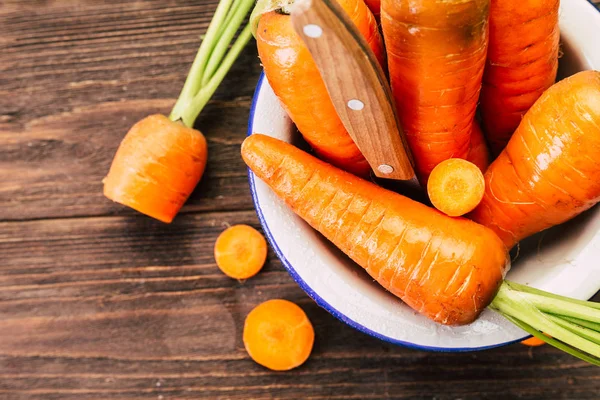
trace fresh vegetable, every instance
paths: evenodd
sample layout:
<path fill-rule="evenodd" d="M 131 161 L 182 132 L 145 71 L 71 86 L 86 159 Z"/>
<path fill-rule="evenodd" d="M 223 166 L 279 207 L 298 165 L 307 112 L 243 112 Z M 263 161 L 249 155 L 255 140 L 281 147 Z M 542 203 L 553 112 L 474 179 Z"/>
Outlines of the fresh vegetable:
<path fill-rule="evenodd" d="M 243 335 L 243 342 L 248 353 L 254 361 L 263 366 L 272 370 L 279 371 L 289 370 L 298 367 L 306 361 L 311 353 L 314 341 L 314 330 L 310 321 L 302 309 L 295 304 L 286 300 L 276 299 L 264 302 L 252 310 L 248 315 L 245 321 Z"/>
<path fill-rule="evenodd" d="M 484 189 L 484 178 L 480 169 L 474 164 L 468 161 L 461 159 L 453 158 L 444 161 L 437 165 L 433 170 L 428 181 L 427 188 L 428 196 L 435 208 L 450 216 L 454 217 L 463 215 L 473 210 L 479 203 L 483 197 Z"/>
<path fill-rule="evenodd" d="M 508 263 L 507 252 L 501 240 L 490 230 L 464 218 L 451 218 L 424 205 L 363 180 L 316 159 L 289 144 L 266 136 L 255 134 L 246 139 L 242 147 L 242 157 L 258 177 L 264 181 L 299 215 L 365 269 L 374 279 L 417 311 L 440 323 L 451 325 L 471 323 L 493 298 L 506 272 Z"/>
<path fill-rule="evenodd" d="M 531 337 L 531 338 L 521 341 L 521 344 L 526 345 L 524 346 L 537 347 L 546 344 L 546 342 L 536 337 Z"/>
<path fill-rule="evenodd" d="M 256 37 L 258 50 L 265 74 L 274 92 L 301 133 L 319 157 L 343 169 L 362 176 L 368 176 L 370 167 L 346 130 L 337 114 L 318 69 L 302 39 L 294 31 L 291 21 L 291 17 L 280 10 L 273 10 L 259 15 Z M 375 19 L 362 0 L 338 0 L 340 4 L 363 35 L 380 62 L 383 64 L 384 53 L 382 40 Z"/>
<path fill-rule="evenodd" d="M 481 95 L 481 108 L 484 130 L 494 155 L 499 154 L 506 145 L 526 112 L 542 94 L 547 89 L 555 82 L 557 70 L 559 50 L 559 31 L 558 20 L 559 0 L 538 0 L 510 1 L 492 0 L 490 11 L 490 39 Z"/>
<path fill-rule="evenodd" d="M 600 199 L 600 163 L 598 159 L 600 152 L 600 71 L 584 71 L 558 82 L 544 93 L 525 115 L 506 148 L 491 165 L 485 175 L 486 189 L 482 202 L 470 215 L 472 219 L 494 230 L 509 248 L 524 238 L 535 233 L 566 221 L 595 205 Z"/>
<path fill-rule="evenodd" d="M 161 115 L 152 115 L 136 123 L 126 135 L 114 158 L 109 172 L 104 181 L 104 195 L 110 199 L 164 222 L 170 223 L 183 205 L 203 175 L 207 158 L 206 140 L 200 131 L 193 129 L 193 124 L 251 37 L 250 25 L 245 26 L 229 49 L 230 43 L 254 4 L 253 0 L 221 0 L 194 61 L 180 96 L 169 118 Z"/>
<path fill-rule="evenodd" d="M 451 218 L 435 210 L 337 169 L 305 153 L 291 145 L 263 135 L 255 134 L 245 140 L 242 146 L 242 155 L 247 165 L 294 211 L 361 266 L 381 285 L 402 299 L 412 308 L 437 322 L 450 325 L 471 323 L 487 305 L 529 333 L 575 356 L 600 366 L 600 304 L 570 299 L 507 281 L 501 282 L 509 264 L 506 248 L 499 238 L 489 229 L 463 218 Z"/>
<path fill-rule="evenodd" d="M 485 173 L 490 164 L 490 153 L 482 131 L 477 121 L 474 121 L 473 124 L 470 146 L 469 154 L 467 160 L 478 166 L 481 171 Z"/>
<path fill-rule="evenodd" d="M 381 20 L 380 19 L 381 7 L 381 0 L 365 0 L 365 2 L 377 21 Z"/>
<path fill-rule="evenodd" d="M 381 20 L 387 51 L 391 87 L 395 98 L 400 121 L 413 154 L 420 179 L 424 187 L 429 174 L 438 163 L 450 158 L 467 158 L 469 150 L 474 117 L 480 89 L 486 54 L 488 35 L 489 0 L 448 1 L 444 0 L 419 0 L 411 1 L 383 0 L 381 6 Z"/>
<path fill-rule="evenodd" d="M 214 251 L 214 255 L 217 265 L 223 273 L 232 278 L 241 280 L 250 278 L 258 273 L 262 268 L 266 260 L 267 254 L 267 244 L 263 236 L 255 229 L 247 225 L 236 225 L 228 228 L 220 234 L 215 244 Z"/>

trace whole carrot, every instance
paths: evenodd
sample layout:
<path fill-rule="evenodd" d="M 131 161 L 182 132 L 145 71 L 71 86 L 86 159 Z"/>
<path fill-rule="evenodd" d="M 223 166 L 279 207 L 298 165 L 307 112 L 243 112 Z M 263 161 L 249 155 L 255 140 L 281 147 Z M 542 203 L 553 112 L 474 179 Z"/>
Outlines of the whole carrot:
<path fill-rule="evenodd" d="M 478 166 L 481 171 L 485 173 L 490 164 L 490 152 L 478 122 L 474 120 L 473 125 L 469 153 L 467 157 L 467 160 Z"/>
<path fill-rule="evenodd" d="M 506 249 L 499 237 L 490 229 L 463 218 L 452 218 L 400 195 L 390 192 L 314 158 L 291 145 L 270 137 L 254 134 L 242 144 L 242 156 L 248 165 L 289 207 L 365 269 L 381 285 L 404 300 L 409 306 L 435 321 L 450 325 L 466 324 L 474 320 L 487 305 L 530 334 L 562 350 L 600 367 L 600 304 L 571 299 L 507 281 L 501 282 L 509 264 Z"/>
<path fill-rule="evenodd" d="M 584 71 L 563 80 L 553 86 L 544 93 L 526 114 L 505 149 L 491 165 L 485 174 L 486 190 L 482 201 L 470 216 L 474 220 L 491 228 L 501 237 L 507 246 L 511 247 L 524 238 L 535 233 L 566 221 L 595 205 L 600 199 L 600 164 L 598 160 L 600 153 L 600 71 Z"/>
<path fill-rule="evenodd" d="M 257 176 L 268 184 L 293 210 L 366 270 L 379 283 L 417 311 L 440 323 L 451 325 L 465 324 L 474 320 L 493 298 L 506 272 L 508 263 L 507 252 L 499 238 L 490 230 L 466 219 L 449 217 L 433 209 L 395 193 L 386 190 L 325 163 L 288 144 L 267 136 L 255 134 L 245 140 L 241 151 L 244 160 Z"/>
<path fill-rule="evenodd" d="M 522 1 L 492 0 L 490 11 L 490 35 L 488 56 L 483 79 L 481 98 L 481 107 L 483 126 L 494 155 L 499 154 L 506 145 L 526 112 L 542 94 L 547 89 L 555 82 L 557 72 L 559 45 L 559 33 L 558 20 L 559 0 L 526 0 Z"/>
<path fill-rule="evenodd" d="M 319 157 L 341 168 L 361 176 L 368 176 L 370 167 L 346 130 L 337 114 L 318 69 L 302 40 L 293 29 L 290 16 L 275 10 L 260 15 L 256 36 L 259 55 L 268 81 L 297 128 Z M 374 17 L 362 0 L 339 0 L 339 3 L 366 39 L 379 61 L 383 63 L 384 54 L 382 40 Z"/>
<path fill-rule="evenodd" d="M 414 156 L 418 172 L 423 186 L 432 169 L 440 162 L 450 158 L 467 158 L 473 122 L 480 89 L 487 48 L 489 0 L 417 0 L 409 1 L 383 0 L 381 6 L 381 21 L 386 45 L 391 85 L 398 110 L 399 118 Z"/>

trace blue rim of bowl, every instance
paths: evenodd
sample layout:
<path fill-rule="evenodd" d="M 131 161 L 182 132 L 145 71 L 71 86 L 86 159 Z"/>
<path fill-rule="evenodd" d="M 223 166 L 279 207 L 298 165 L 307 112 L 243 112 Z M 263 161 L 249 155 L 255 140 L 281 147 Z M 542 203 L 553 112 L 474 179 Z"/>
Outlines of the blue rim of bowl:
<path fill-rule="evenodd" d="M 318 305 L 326 310 L 335 317 L 346 324 L 357 330 L 386 342 L 414 349 L 436 352 L 467 352 L 485 350 L 512 344 L 519 342 L 532 336 L 528 335 L 516 340 L 485 346 L 477 347 L 468 347 L 450 348 L 419 345 L 414 343 L 393 338 L 374 331 L 348 317 L 332 306 L 316 293 L 299 275 L 280 249 L 270 230 L 258 201 L 258 197 L 255 185 L 255 177 L 251 170 L 248 169 L 248 176 L 251 194 L 258 218 L 267 239 L 273 250 L 295 282 L 300 286 L 307 295 L 315 301 Z M 253 135 L 253 126 L 256 106 L 263 82 L 265 73 L 261 73 L 256 87 L 251 106 L 249 118 L 247 136 Z"/>

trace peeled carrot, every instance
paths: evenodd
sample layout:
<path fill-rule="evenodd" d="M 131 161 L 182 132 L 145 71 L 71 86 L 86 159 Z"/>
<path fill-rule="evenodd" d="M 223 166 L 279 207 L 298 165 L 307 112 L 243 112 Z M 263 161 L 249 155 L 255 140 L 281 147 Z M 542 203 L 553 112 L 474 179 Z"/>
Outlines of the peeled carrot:
<path fill-rule="evenodd" d="M 114 158 L 109 172 L 104 181 L 104 195 L 110 199 L 166 223 L 170 223 L 192 192 L 203 174 L 207 159 L 207 147 L 205 138 L 200 132 L 173 121 L 162 115 L 151 115 L 135 124 L 124 138 Z"/>
<path fill-rule="evenodd" d="M 477 121 L 473 121 L 473 128 L 471 137 L 470 148 L 467 160 L 478 166 L 482 173 L 485 173 L 490 164 L 490 153 L 482 131 Z"/>
<path fill-rule="evenodd" d="M 395 0 L 383 0 L 381 6 L 381 20 L 387 51 L 390 80 L 398 111 L 400 121 L 415 159 L 416 169 L 424 186 L 431 170 L 440 162 L 450 158 L 467 158 L 469 150 L 473 121 L 477 104 L 485 61 L 488 38 L 488 28 L 489 0 L 467 0 L 463 1 L 429 0 L 401 1 Z"/>
<path fill-rule="evenodd" d="M 471 323 L 493 298 L 507 269 L 508 261 L 506 249 L 498 237 L 490 230 L 464 218 L 451 218 L 431 208 L 344 172 L 311 156 L 288 144 L 267 136 L 255 134 L 246 139 L 242 147 L 242 155 L 246 163 L 258 177 L 267 183 L 288 206 L 366 270 L 379 283 L 417 311 L 440 323 L 454 325 Z"/>
<path fill-rule="evenodd" d="M 257 274 L 262 268 L 266 260 L 267 254 L 267 245 L 265 239 L 257 230 L 247 225 L 236 225 L 228 228 L 220 234 L 215 244 L 214 251 L 214 255 L 217 265 L 222 272 L 228 276 L 235 279 L 247 279 Z"/>
<path fill-rule="evenodd" d="M 490 37 L 487 63 L 485 68 L 481 98 L 481 107 L 484 129 L 493 152 L 496 156 L 504 148 L 526 112 L 542 94 L 547 89 L 554 83 L 558 67 L 559 37 L 558 14 L 560 0 L 536 0 L 510 1 L 492 0 L 490 11 Z"/>
<path fill-rule="evenodd" d="M 454 217 L 463 215 L 471 211 L 478 205 L 482 198 L 484 193 L 484 178 L 480 169 L 474 164 L 468 161 L 461 159 L 452 158 L 444 161 L 437 165 L 433 170 L 428 181 L 427 187 L 428 195 L 434 207 L 446 214 Z"/>
<path fill-rule="evenodd" d="M 341 168 L 361 176 L 368 176 L 370 168 L 363 156 L 345 129 L 333 105 L 316 65 L 302 40 L 293 29 L 290 16 L 276 10 L 261 14 L 256 35 L 259 55 L 267 78 L 274 92 L 281 101 L 283 106 L 305 139 L 311 146 L 319 157 Z M 363 0 L 337 0 L 363 35 L 383 66 L 384 53 L 382 39 L 375 20 Z"/>
<path fill-rule="evenodd" d="M 243 335 L 243 342 L 248 353 L 254 361 L 263 366 L 272 370 L 279 371 L 289 370 L 298 367 L 306 361 L 311 353 L 314 341 L 314 329 L 308 318 L 302 309 L 291 301 L 276 299 L 264 302 L 250 312 L 245 321 Z"/>
<path fill-rule="evenodd" d="M 584 71 L 563 80 L 553 86 L 544 93 L 525 115 L 506 148 L 490 166 L 485 175 L 486 189 L 482 202 L 470 215 L 472 219 L 494 230 L 509 248 L 524 238 L 535 233 L 566 221 L 591 207 L 600 201 L 600 164 L 598 160 L 600 153 L 600 71 Z"/>
<path fill-rule="evenodd" d="M 365 2 L 368 7 L 373 14 L 376 20 L 378 21 L 380 20 L 381 6 L 381 0 L 365 0 Z"/>
<path fill-rule="evenodd" d="M 236 40 L 230 44 L 254 3 L 254 0 L 238 0 L 234 5 L 232 0 L 220 0 L 217 8 L 191 68 L 181 93 L 169 117 L 161 115 L 152 115 L 136 123 L 127 134 L 118 149 L 104 182 L 104 195 L 114 201 L 127 206 L 163 222 L 170 223 L 188 198 L 203 175 L 207 159 L 207 146 L 205 138 L 200 131 L 193 129 L 194 122 L 252 36 L 249 23 L 239 34 Z"/>

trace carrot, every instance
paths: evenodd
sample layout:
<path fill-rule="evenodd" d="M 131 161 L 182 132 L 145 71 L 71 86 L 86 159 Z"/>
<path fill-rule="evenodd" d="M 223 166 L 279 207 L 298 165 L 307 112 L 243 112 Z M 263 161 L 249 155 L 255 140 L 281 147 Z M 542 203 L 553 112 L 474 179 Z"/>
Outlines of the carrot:
<path fill-rule="evenodd" d="M 454 325 L 470 323 L 491 301 L 506 271 L 508 262 L 506 248 L 492 231 L 466 219 L 448 217 L 426 206 L 337 169 L 316 159 L 288 144 L 266 136 L 255 134 L 245 140 L 242 150 L 244 160 L 257 176 L 268 184 L 293 210 L 366 270 L 379 283 L 414 309 L 440 323 Z"/>
<path fill-rule="evenodd" d="M 444 161 L 437 165 L 433 170 L 428 181 L 427 187 L 428 195 L 434 207 L 446 214 L 454 217 L 463 215 L 473 210 L 479 203 L 483 197 L 484 189 L 484 178 L 480 169 L 474 164 L 466 160 L 453 158 Z"/>
<path fill-rule="evenodd" d="M 365 2 L 369 9 L 372 13 L 377 21 L 381 20 L 380 19 L 381 7 L 381 0 L 365 0 Z"/>
<path fill-rule="evenodd" d="M 571 299 L 507 281 L 500 283 L 508 267 L 507 251 L 499 238 L 489 229 L 463 218 L 451 218 L 435 210 L 337 169 L 312 157 L 289 144 L 263 135 L 253 134 L 242 144 L 242 155 L 247 165 L 294 211 L 366 270 L 381 285 L 404 300 L 408 305 L 435 321 L 449 325 L 470 323 L 488 305 L 527 332 L 566 352 L 596 365 L 600 365 L 600 304 Z"/>
<path fill-rule="evenodd" d="M 369 176 L 370 167 L 344 127 L 331 101 L 318 69 L 302 40 L 293 29 L 290 16 L 275 10 L 260 15 L 256 37 L 258 50 L 265 74 L 274 92 L 305 139 L 311 146 L 319 157 L 341 168 L 361 176 Z M 364 36 L 382 65 L 384 57 L 383 44 L 375 19 L 362 0 L 337 0 L 343 9 L 349 14 L 350 18 Z"/>
<path fill-rule="evenodd" d="M 543 340 L 536 337 L 531 337 L 531 338 L 521 341 L 520 343 L 527 346 L 534 347 L 542 346 L 543 345 L 547 343 Z"/>
<path fill-rule="evenodd" d="M 488 56 L 484 74 L 481 96 L 481 107 L 484 129 L 493 152 L 496 156 L 504 148 L 526 112 L 542 94 L 547 89 L 554 83 L 558 67 L 559 37 L 558 14 L 560 0 L 540 0 L 510 1 L 492 0 L 490 11 L 490 36 Z"/>
<path fill-rule="evenodd" d="M 417 171 L 424 187 L 431 170 L 440 162 L 450 158 L 468 158 L 472 126 L 479 94 L 485 61 L 488 37 L 488 13 L 490 0 L 449 1 L 445 0 L 418 0 L 407 2 L 392 0 L 383 0 L 381 6 L 381 20 L 387 51 L 390 79 L 400 121 L 415 159 Z"/>
<path fill-rule="evenodd" d="M 600 166 L 598 159 L 600 152 L 600 71 L 584 71 L 563 80 L 548 89 L 528 111 L 505 149 L 485 173 L 486 189 L 482 202 L 470 215 L 472 219 L 491 228 L 503 239 L 507 247 L 511 247 L 524 238 L 535 233 L 566 221 L 595 205 L 600 199 Z"/>
<path fill-rule="evenodd" d="M 474 121 L 470 144 L 470 148 L 467 160 L 478 166 L 482 173 L 485 173 L 490 164 L 490 153 L 482 131 L 477 121 Z"/>
<path fill-rule="evenodd" d="M 262 268 L 266 260 L 267 254 L 267 245 L 263 236 L 255 229 L 247 225 L 236 225 L 228 228 L 219 235 L 214 247 L 214 255 L 217 265 L 223 273 L 232 278 L 241 280 L 250 278 L 258 273 Z"/>
<path fill-rule="evenodd" d="M 221 82 L 251 37 L 251 27 L 247 24 L 229 49 L 229 45 L 253 5 L 253 0 L 240 0 L 233 4 L 233 0 L 221 0 L 198 52 L 181 93 L 169 118 L 162 115 L 151 115 L 136 123 L 127 134 L 118 149 L 108 173 L 104 180 L 104 195 L 110 199 L 166 223 L 170 223 L 191 194 L 204 173 L 207 157 L 207 141 L 200 131 L 193 129 L 194 122 Z"/>
<path fill-rule="evenodd" d="M 306 361 L 311 353 L 314 341 L 314 329 L 304 311 L 297 305 L 287 300 L 275 299 L 264 302 L 253 309 L 248 315 L 245 321 L 243 333 L 243 342 L 248 353 L 253 360 L 264 367 L 277 371 L 284 371 L 298 367 Z"/>

